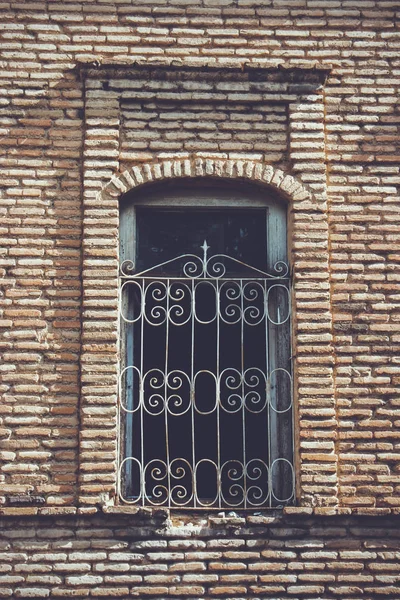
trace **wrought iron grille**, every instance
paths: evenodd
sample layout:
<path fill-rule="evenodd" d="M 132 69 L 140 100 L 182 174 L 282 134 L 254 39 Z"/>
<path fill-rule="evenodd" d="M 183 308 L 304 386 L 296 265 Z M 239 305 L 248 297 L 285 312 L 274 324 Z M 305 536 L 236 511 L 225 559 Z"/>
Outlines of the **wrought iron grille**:
<path fill-rule="evenodd" d="M 290 504 L 294 499 L 292 378 L 290 363 L 290 287 L 289 270 L 285 263 L 277 263 L 271 275 L 226 255 L 208 256 L 209 246 L 204 241 L 202 257 L 194 254 L 183 255 L 137 274 L 133 274 L 133 264 L 127 260 L 120 267 L 120 309 L 122 366 L 119 381 L 120 433 L 119 498 L 125 503 L 186 508 L 229 508 L 244 509 Z"/>

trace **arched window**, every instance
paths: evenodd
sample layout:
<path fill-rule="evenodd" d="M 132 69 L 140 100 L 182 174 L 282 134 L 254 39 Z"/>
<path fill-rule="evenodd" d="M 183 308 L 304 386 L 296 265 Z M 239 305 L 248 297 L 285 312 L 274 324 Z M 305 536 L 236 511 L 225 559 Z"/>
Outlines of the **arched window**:
<path fill-rule="evenodd" d="M 119 493 L 121 501 L 140 505 L 185 508 L 250 509 L 281 506 L 294 501 L 293 437 L 293 398 L 290 341 L 290 283 L 287 249 L 286 204 L 256 186 L 184 180 L 178 184 L 146 186 L 121 198 L 120 216 L 120 316 L 121 360 L 119 394 L 120 418 L 120 448 Z"/>

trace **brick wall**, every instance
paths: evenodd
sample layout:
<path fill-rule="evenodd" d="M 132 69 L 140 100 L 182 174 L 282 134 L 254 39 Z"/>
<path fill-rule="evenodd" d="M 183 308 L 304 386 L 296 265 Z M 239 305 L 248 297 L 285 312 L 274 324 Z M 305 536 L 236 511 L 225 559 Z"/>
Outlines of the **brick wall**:
<path fill-rule="evenodd" d="M 166 527 L 162 517 L 130 516 L 121 518 L 108 514 L 92 518 L 33 518 L 7 519 L 0 538 L 0 597 L 35 598 L 133 598 L 230 598 L 335 599 L 370 600 L 399 597 L 399 530 L 393 527 L 393 520 L 379 517 L 331 518 L 287 517 L 283 523 L 278 516 L 254 516 L 246 518 L 200 518 L 196 526 L 187 519 L 176 519 Z"/>
<path fill-rule="evenodd" d="M 118 200 L 122 193 L 151 179 L 204 175 L 262 181 L 266 188 L 280 191 L 290 203 L 297 339 L 296 357 L 298 498 L 300 506 L 315 507 L 315 520 L 320 512 L 382 514 L 379 532 L 370 519 L 363 525 L 373 534 L 354 533 L 350 520 L 340 551 L 355 550 L 376 553 L 358 558 L 369 561 L 367 577 L 353 586 L 342 563 L 334 580 L 328 567 L 311 590 L 226 590 L 225 596 L 397 597 L 393 550 L 396 542 L 381 542 L 389 536 L 400 506 L 399 458 L 400 308 L 398 262 L 399 262 L 399 3 L 391 0 L 162 0 L 0 2 L 0 512 L 11 515 L 4 527 L 14 527 L 15 511 L 26 513 L 18 526 L 26 531 L 27 540 L 47 514 L 85 513 L 89 524 L 70 519 L 64 541 L 78 539 L 80 530 L 92 526 L 89 518 L 106 498 L 114 500 L 117 447 L 116 382 L 117 382 L 116 264 L 117 264 Z M 155 64 L 179 74 L 188 68 L 192 74 L 183 86 L 176 78 L 139 77 L 136 70 L 152 74 Z M 9 584 L 47 588 L 22 569 Z M 378 575 L 372 561 L 388 559 L 392 575 Z M 212 594 L 204 582 L 188 595 Z M 368 537 L 380 540 L 379 552 L 366 547 Z M 261 571 L 245 585 L 263 586 Z M 153 594 L 183 596 L 187 593 L 164 589 Z M 254 72 L 266 89 L 247 83 Z M 335 528 L 327 525 L 328 544 L 334 544 Z M 109 515 L 92 525 L 102 532 Z M 65 586 L 61 573 L 48 585 Z M 309 521 L 304 539 L 318 526 Z M 158 540 L 156 524 L 147 537 Z"/>

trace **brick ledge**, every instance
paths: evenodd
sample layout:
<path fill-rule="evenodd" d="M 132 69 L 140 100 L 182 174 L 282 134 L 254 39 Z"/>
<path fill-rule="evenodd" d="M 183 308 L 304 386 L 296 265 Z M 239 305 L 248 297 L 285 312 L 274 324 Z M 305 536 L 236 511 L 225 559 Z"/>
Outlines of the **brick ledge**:
<path fill-rule="evenodd" d="M 286 507 L 281 510 L 277 509 L 249 512 L 238 511 L 234 516 L 224 515 L 215 511 L 203 511 L 204 515 L 216 524 L 220 525 L 227 524 L 234 525 L 249 520 L 249 524 L 255 524 L 259 521 L 275 519 L 281 515 L 293 517 L 321 516 L 325 517 L 336 516 L 379 516 L 400 515 L 400 507 L 380 507 L 376 508 L 362 507 L 353 508 L 339 507 Z M 139 518 L 164 519 L 170 515 L 169 510 L 162 507 L 156 508 L 129 506 L 102 506 L 84 507 L 65 506 L 61 507 L 0 507 L 0 516 L 8 517 L 19 516 L 67 516 L 71 515 L 88 516 L 99 514 L 106 514 L 119 516 L 128 515 L 135 515 Z M 184 511 L 186 515 L 199 514 L 194 511 Z M 172 512 L 178 515 L 182 512 Z"/>

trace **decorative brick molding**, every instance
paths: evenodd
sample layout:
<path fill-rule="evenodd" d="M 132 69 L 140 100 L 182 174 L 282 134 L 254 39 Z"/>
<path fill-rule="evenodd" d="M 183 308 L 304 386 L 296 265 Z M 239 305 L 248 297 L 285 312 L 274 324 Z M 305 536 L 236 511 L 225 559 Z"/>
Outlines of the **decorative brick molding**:
<path fill-rule="evenodd" d="M 249 160 L 232 159 L 195 156 L 185 160 L 161 160 L 133 167 L 114 177 L 106 184 L 101 192 L 101 196 L 119 197 L 123 194 L 143 184 L 174 178 L 219 177 L 217 178 L 234 179 L 238 178 L 269 185 L 280 192 L 286 199 L 292 202 L 303 200 L 315 201 L 312 192 L 303 184 L 292 176 L 273 166 Z"/>
<path fill-rule="evenodd" d="M 195 155 L 188 160 L 159 160 L 135 166 L 114 177 L 93 197 L 85 200 L 83 249 L 83 320 L 80 472 L 80 504 L 91 505 L 115 497 L 118 454 L 117 407 L 118 342 L 118 229 L 119 199 L 134 188 L 172 179 L 197 178 L 239 179 L 260 185 L 279 194 L 289 202 L 289 217 L 291 262 L 294 275 L 293 289 L 295 369 L 296 423 L 297 432 L 296 453 L 300 504 L 311 506 L 333 506 L 337 504 L 335 437 L 336 427 L 332 372 L 333 358 L 329 288 L 327 218 L 326 203 L 321 194 L 314 194 L 296 178 L 273 166 L 250 160 L 233 160 Z"/>

